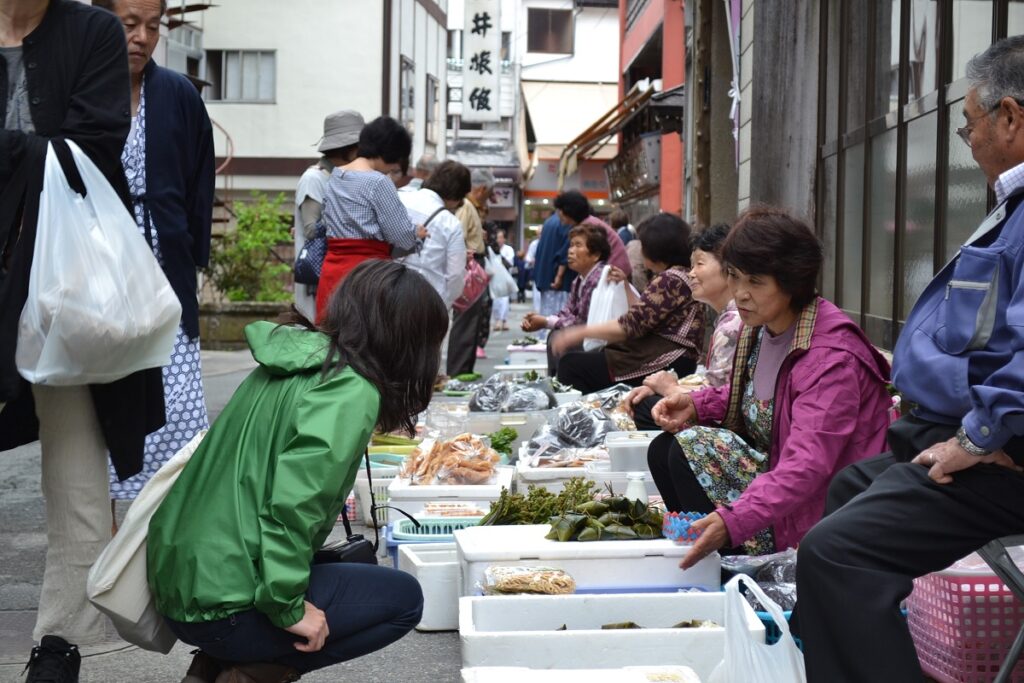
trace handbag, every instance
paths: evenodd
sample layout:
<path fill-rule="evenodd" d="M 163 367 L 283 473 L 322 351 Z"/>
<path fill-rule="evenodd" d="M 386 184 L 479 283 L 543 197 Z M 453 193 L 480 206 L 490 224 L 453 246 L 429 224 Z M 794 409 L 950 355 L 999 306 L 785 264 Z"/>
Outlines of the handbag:
<path fill-rule="evenodd" d="M 145 485 L 129 508 L 126 516 L 117 533 L 104 549 L 88 573 L 86 589 L 88 598 L 93 605 L 110 618 L 119 635 L 127 641 L 141 648 L 167 654 L 178 640 L 156 609 L 147 578 L 147 539 L 149 522 L 206 434 L 206 430 L 201 430 L 196 436 L 161 467 Z"/>
<path fill-rule="evenodd" d="M 293 267 L 294 279 L 296 283 L 315 286 L 319 283 L 320 276 L 327 249 L 326 227 L 321 221 L 316 224 L 314 235 L 305 242 L 296 259 Z"/>
<path fill-rule="evenodd" d="M 110 383 L 141 370 L 165 366 L 171 358 L 181 316 L 181 304 L 133 218 L 100 170 L 73 141 L 51 141 L 47 147 L 32 264 L 25 303 L 19 318 L 15 359 L 19 374 L 31 383 L 61 386 Z M 85 192 L 73 190 L 60 162 L 63 155 L 71 174 L 77 169 Z"/>
<path fill-rule="evenodd" d="M 482 266 L 474 258 L 470 258 L 464 277 L 464 287 L 462 295 L 453 303 L 453 310 L 457 313 L 462 313 L 479 300 L 488 286 L 488 277 Z"/>

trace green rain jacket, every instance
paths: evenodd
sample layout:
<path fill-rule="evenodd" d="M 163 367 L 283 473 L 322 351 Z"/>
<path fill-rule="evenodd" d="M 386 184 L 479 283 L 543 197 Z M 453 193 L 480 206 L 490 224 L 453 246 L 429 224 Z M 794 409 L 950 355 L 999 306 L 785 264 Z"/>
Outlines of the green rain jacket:
<path fill-rule="evenodd" d="M 327 338 L 320 333 L 257 321 L 244 330 L 253 355 L 260 366 L 246 378 L 222 412 L 151 520 L 147 544 L 148 578 L 158 612 L 178 622 L 211 621 L 253 608 L 265 613 L 274 625 L 286 628 L 302 619 L 312 555 L 323 543 L 335 523 L 353 483 L 378 416 L 379 395 L 375 387 L 349 367 L 323 380 L 320 370 L 327 353 Z"/>

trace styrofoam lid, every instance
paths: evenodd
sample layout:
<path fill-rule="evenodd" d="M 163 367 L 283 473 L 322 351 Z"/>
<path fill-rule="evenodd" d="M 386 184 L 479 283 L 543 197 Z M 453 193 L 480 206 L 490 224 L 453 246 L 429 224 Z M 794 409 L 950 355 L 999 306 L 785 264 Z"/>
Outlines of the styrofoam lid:
<path fill-rule="evenodd" d="M 701 679 L 690 667 L 680 666 L 633 666 L 620 669 L 555 669 L 541 670 L 522 667 L 475 667 L 462 670 L 462 683 L 521 683 L 528 680 L 532 683 L 649 683 L 653 681 L 664 681 L 672 683 L 701 683 Z"/>
<path fill-rule="evenodd" d="M 562 542 L 546 539 L 545 535 L 550 531 L 550 524 L 533 525 L 472 527 L 455 531 L 455 540 L 461 555 L 466 561 L 475 562 L 558 559 L 597 558 L 640 558 L 647 556 L 682 557 L 689 551 L 691 545 L 678 545 L 667 539 L 592 541 L 584 543 L 570 541 Z"/>

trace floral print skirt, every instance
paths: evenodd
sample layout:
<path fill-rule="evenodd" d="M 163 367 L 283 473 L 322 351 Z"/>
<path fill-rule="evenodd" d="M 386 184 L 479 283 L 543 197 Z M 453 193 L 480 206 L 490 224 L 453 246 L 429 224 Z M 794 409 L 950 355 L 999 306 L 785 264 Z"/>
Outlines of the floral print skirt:
<path fill-rule="evenodd" d="M 767 468 L 767 456 L 749 445 L 738 435 L 727 429 L 696 426 L 677 433 L 676 438 L 697 480 L 712 503 L 719 507 L 735 502 L 758 474 Z M 747 554 L 758 555 L 775 552 L 774 535 L 770 527 L 759 532 L 741 545 Z"/>

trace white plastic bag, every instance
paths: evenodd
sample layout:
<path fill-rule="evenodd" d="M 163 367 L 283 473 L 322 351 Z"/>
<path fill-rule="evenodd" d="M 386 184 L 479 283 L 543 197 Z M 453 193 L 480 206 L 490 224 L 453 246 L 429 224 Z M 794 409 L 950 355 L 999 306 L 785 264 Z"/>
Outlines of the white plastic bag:
<path fill-rule="evenodd" d="M 117 533 L 90 569 L 87 580 L 87 596 L 94 606 L 109 617 L 121 637 L 133 644 L 144 649 L 165 653 L 170 651 L 177 639 L 155 607 L 147 576 L 147 539 L 149 523 L 205 435 L 207 430 L 201 430 L 197 435 L 156 472 L 146 484 L 130 507 Z"/>
<path fill-rule="evenodd" d="M 622 315 L 627 312 L 629 306 L 626 291 L 626 282 L 610 283 L 607 278 L 611 266 L 604 266 L 599 281 L 592 294 L 587 319 L 587 325 L 595 325 L 618 319 Z M 583 342 L 583 349 L 587 351 L 598 350 L 607 344 L 606 340 L 587 338 Z"/>
<path fill-rule="evenodd" d="M 20 317 L 15 365 L 26 380 L 35 384 L 74 385 L 111 382 L 142 369 L 160 367 L 169 363 L 181 315 L 181 305 L 134 220 L 104 176 L 82 150 L 71 141 L 67 142 L 87 192 L 85 198 L 70 188 L 51 143 L 48 147 L 27 298 Z"/>
<path fill-rule="evenodd" d="M 518 291 L 518 286 L 515 280 L 509 272 L 502 262 L 501 257 L 488 248 L 487 252 L 485 272 L 490 276 L 489 289 L 492 298 L 500 298 L 512 296 Z"/>
<path fill-rule="evenodd" d="M 764 593 L 754 580 L 740 573 L 725 586 L 725 623 L 726 633 L 724 659 L 712 674 L 708 683 L 807 683 L 803 655 L 797 646 L 790 632 L 788 623 L 780 607 Z M 781 634 L 777 642 L 770 645 L 753 640 L 747 628 L 745 613 L 748 604 L 740 591 L 741 583 L 751 592 L 772 617 Z"/>

